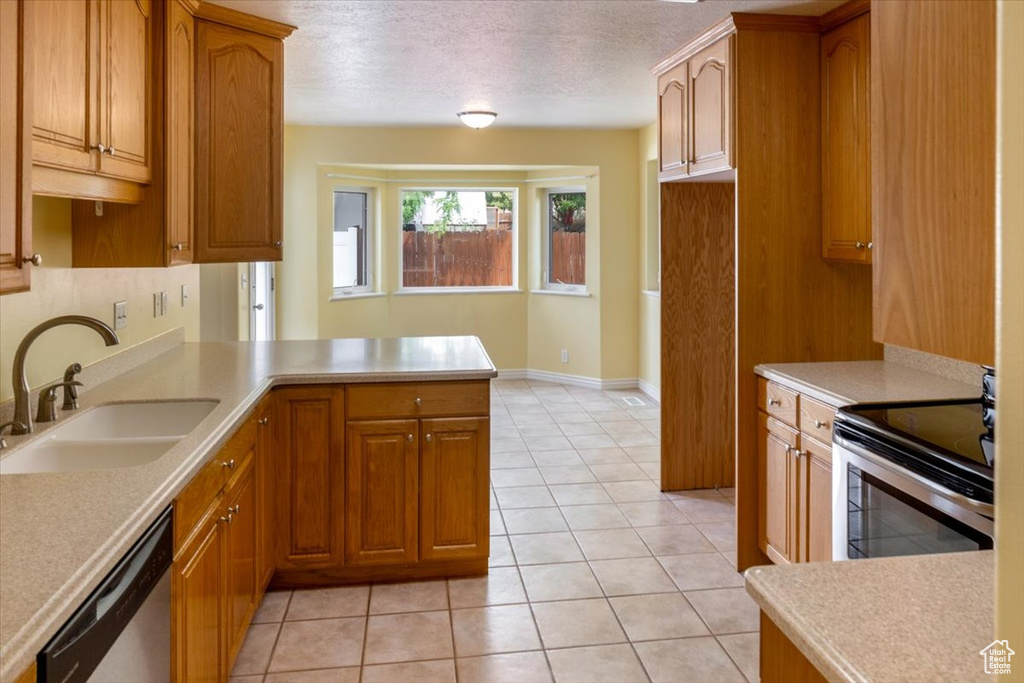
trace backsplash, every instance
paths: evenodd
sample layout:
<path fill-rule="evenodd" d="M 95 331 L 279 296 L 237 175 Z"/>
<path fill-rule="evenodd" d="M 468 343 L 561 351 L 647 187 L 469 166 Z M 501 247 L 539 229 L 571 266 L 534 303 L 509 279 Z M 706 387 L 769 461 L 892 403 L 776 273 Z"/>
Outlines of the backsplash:
<path fill-rule="evenodd" d="M 980 395 L 981 387 L 981 378 L 984 373 L 983 367 L 975 364 L 907 348 L 886 344 L 884 348 L 884 360 L 895 363 L 964 383 L 978 386 Z"/>

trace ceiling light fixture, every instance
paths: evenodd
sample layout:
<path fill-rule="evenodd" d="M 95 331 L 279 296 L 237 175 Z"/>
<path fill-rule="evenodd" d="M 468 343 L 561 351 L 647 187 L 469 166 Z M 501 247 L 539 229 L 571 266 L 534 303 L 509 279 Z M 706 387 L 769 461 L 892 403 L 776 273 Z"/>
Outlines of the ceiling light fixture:
<path fill-rule="evenodd" d="M 497 116 L 496 112 L 486 111 L 464 111 L 457 114 L 462 123 L 469 127 L 477 130 L 488 127 L 493 123 Z"/>

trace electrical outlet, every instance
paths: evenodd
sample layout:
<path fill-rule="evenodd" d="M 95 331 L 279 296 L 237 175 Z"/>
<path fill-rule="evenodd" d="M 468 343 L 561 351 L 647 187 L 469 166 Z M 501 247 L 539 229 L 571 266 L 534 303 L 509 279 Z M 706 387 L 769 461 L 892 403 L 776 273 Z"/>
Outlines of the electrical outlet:
<path fill-rule="evenodd" d="M 160 292 L 161 311 L 161 315 L 166 315 L 169 311 L 169 302 L 168 291 L 164 290 Z"/>
<path fill-rule="evenodd" d="M 153 314 L 154 318 L 160 317 L 162 314 L 162 304 L 160 291 L 153 294 Z"/>
<path fill-rule="evenodd" d="M 126 301 L 114 302 L 114 331 L 124 329 L 127 325 Z"/>
<path fill-rule="evenodd" d="M 189 295 L 189 290 L 187 284 L 181 284 L 181 306 L 185 308 Z"/>
<path fill-rule="evenodd" d="M 569 353 L 567 349 L 562 349 L 561 352 L 561 362 L 564 363 L 568 363 L 569 361 Z"/>

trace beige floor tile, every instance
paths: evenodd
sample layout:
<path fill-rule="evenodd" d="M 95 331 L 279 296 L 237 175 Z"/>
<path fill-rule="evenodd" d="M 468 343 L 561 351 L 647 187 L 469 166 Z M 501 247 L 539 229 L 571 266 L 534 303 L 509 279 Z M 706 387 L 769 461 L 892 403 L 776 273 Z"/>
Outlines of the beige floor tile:
<path fill-rule="evenodd" d="M 718 588 L 739 587 L 743 585 L 743 578 L 719 553 L 709 553 L 673 556 L 664 556 L 657 558 L 681 591 Z"/>
<path fill-rule="evenodd" d="M 529 600 L 533 602 L 601 597 L 602 590 L 588 564 L 584 562 L 523 566 L 520 570 Z"/>
<path fill-rule="evenodd" d="M 489 511 L 490 513 L 490 525 L 489 532 L 491 536 L 502 536 L 507 535 L 507 532 L 501 512 L 497 509 L 493 509 Z"/>
<path fill-rule="evenodd" d="M 460 657 L 470 657 L 479 655 L 534 650 L 541 649 L 541 644 L 529 605 L 509 605 L 455 610 L 451 611 L 456 651 Z"/>
<path fill-rule="evenodd" d="M 559 506 L 610 503 L 611 499 L 600 483 L 591 483 L 589 484 L 572 484 L 554 485 L 550 487 L 553 496 Z"/>
<path fill-rule="evenodd" d="M 528 468 L 520 468 L 498 469 L 491 472 L 491 484 L 496 489 L 513 487 L 532 486 L 542 486 L 546 483 L 541 476 L 540 471 L 534 467 Z"/>
<path fill-rule="evenodd" d="M 659 445 L 660 439 L 645 429 L 643 433 L 615 435 L 614 440 L 617 445 L 623 448 L 630 447 Z"/>
<path fill-rule="evenodd" d="M 503 512 L 509 534 L 522 534 L 567 531 L 569 528 L 558 508 L 526 508 L 522 509 L 511 509 Z"/>
<path fill-rule="evenodd" d="M 731 521 L 701 523 L 696 525 L 703 535 L 720 551 L 724 553 L 730 553 L 736 550 L 736 545 L 735 522 Z"/>
<path fill-rule="evenodd" d="M 759 631 L 760 609 L 744 588 L 731 588 L 714 590 L 694 591 L 685 593 L 686 597 L 716 635 Z"/>
<path fill-rule="evenodd" d="M 552 679 L 546 657 L 542 652 L 520 652 L 458 659 L 456 663 L 460 683 L 551 683 Z"/>
<path fill-rule="evenodd" d="M 554 425 L 555 423 L 542 406 L 538 405 L 528 410 L 518 409 L 509 412 L 513 422 L 518 428 L 527 425 Z"/>
<path fill-rule="evenodd" d="M 262 601 L 253 618 L 252 623 L 270 623 L 283 621 L 291 597 L 292 591 L 272 591 L 264 594 Z"/>
<path fill-rule="evenodd" d="M 614 421 L 633 420 L 632 416 L 623 409 L 617 407 L 615 408 L 596 408 L 588 411 L 592 418 L 599 423 L 605 423 Z M 601 406 L 607 406 L 607 403 L 602 403 Z"/>
<path fill-rule="evenodd" d="M 585 466 L 584 462 L 575 450 L 571 449 L 548 451 L 537 452 L 533 454 L 533 459 L 540 468 L 570 466 Z"/>
<path fill-rule="evenodd" d="M 630 526 L 628 521 L 616 505 L 608 503 L 604 504 L 575 506 L 564 506 L 560 509 L 570 528 L 575 531 L 580 530 L 626 528 Z"/>
<path fill-rule="evenodd" d="M 363 665 L 431 659 L 452 658 L 453 653 L 449 613 L 448 611 L 370 616 L 367 626 Z"/>
<path fill-rule="evenodd" d="M 557 504 L 546 486 L 532 486 L 530 487 L 519 487 L 496 489 L 495 493 L 502 509 L 507 509 L 554 506 Z"/>
<path fill-rule="evenodd" d="M 537 534 L 515 535 L 510 537 L 517 564 L 522 565 L 582 561 L 584 557 L 571 533 L 567 532 Z"/>
<path fill-rule="evenodd" d="M 621 558 L 650 556 L 650 552 L 645 544 L 633 529 L 627 528 L 615 529 L 580 531 L 575 532 L 577 541 L 588 560 L 599 560 Z"/>
<path fill-rule="evenodd" d="M 709 635 L 709 632 L 700 617 L 683 596 L 677 593 L 664 594 L 638 595 L 611 598 L 610 602 L 628 636 L 631 641 L 655 640 Z"/>
<path fill-rule="evenodd" d="M 255 675 L 230 676 L 227 683 L 263 683 L 265 677 L 261 674 L 253 674 Z M 358 683 L 358 677 L 355 682 Z"/>
<path fill-rule="evenodd" d="M 686 498 L 676 499 L 674 503 L 687 517 L 693 523 L 698 523 L 735 520 L 735 506 L 728 500 L 720 496 L 713 498 Z"/>
<path fill-rule="evenodd" d="M 603 598 L 596 599 L 538 603 L 532 605 L 535 618 L 545 649 L 621 643 L 626 641 L 625 634 L 607 600 Z"/>
<path fill-rule="evenodd" d="M 570 410 L 551 410 L 550 413 L 555 422 L 561 425 L 577 423 L 589 423 L 594 421 L 592 416 L 580 407 L 577 402 L 576 409 Z"/>
<path fill-rule="evenodd" d="M 547 653 L 557 683 L 647 683 L 648 679 L 631 646 L 627 644 L 620 644 L 555 650 Z"/>
<path fill-rule="evenodd" d="M 611 596 L 672 592 L 676 590 L 674 583 L 653 557 L 594 561 L 590 563 L 593 570 L 606 595 Z"/>
<path fill-rule="evenodd" d="M 648 475 L 657 485 L 660 481 L 661 471 L 660 463 L 654 462 L 648 462 L 644 463 L 638 463 L 638 465 L 644 473 Z"/>
<path fill-rule="evenodd" d="M 606 434 L 593 434 L 591 435 L 577 435 L 568 437 L 569 441 L 576 450 L 584 449 L 594 449 L 613 448 L 618 445 L 614 439 Z"/>
<path fill-rule="evenodd" d="M 537 425 L 523 424 L 518 429 L 523 437 L 561 436 L 564 434 L 557 424 L 539 424 Z"/>
<path fill-rule="evenodd" d="M 528 452 L 508 453 L 492 453 L 490 466 L 492 471 L 503 469 L 532 468 L 538 465 Z"/>
<path fill-rule="evenodd" d="M 680 555 L 696 553 L 709 553 L 714 551 L 715 547 L 692 525 L 676 525 L 674 526 L 659 526 L 638 528 L 637 532 L 653 553 L 658 556 L 671 555 Z"/>
<path fill-rule="evenodd" d="M 659 501 L 620 503 L 618 506 L 622 512 L 632 525 L 638 527 L 689 524 L 687 518 L 669 501 Z"/>
<path fill-rule="evenodd" d="M 359 666 L 353 667 L 299 671 L 268 674 L 263 683 L 359 683 L 361 670 Z"/>
<path fill-rule="evenodd" d="M 490 539 L 490 554 L 488 563 L 489 567 L 515 566 L 515 559 L 507 536 L 492 536 Z"/>
<path fill-rule="evenodd" d="M 591 468 L 599 481 L 603 482 L 647 480 L 649 477 L 641 468 L 632 463 L 591 465 Z"/>
<path fill-rule="evenodd" d="M 627 447 L 623 449 L 634 462 L 641 463 L 660 463 L 661 457 L 661 451 L 660 446 L 634 446 L 632 447 Z"/>
<path fill-rule="evenodd" d="M 377 665 L 364 667 L 362 674 L 362 683 L 456 683 L 456 677 L 454 660 L 439 660 Z"/>
<path fill-rule="evenodd" d="M 494 493 L 493 488 L 489 488 L 489 504 L 490 502 L 489 508 L 492 510 L 498 509 L 498 504 L 497 499 Z"/>
<path fill-rule="evenodd" d="M 516 427 L 509 426 L 497 427 L 492 425 L 491 430 L 491 440 L 510 439 L 520 438 L 521 435 L 519 431 Z M 493 413 L 492 415 L 492 421 L 493 419 Z"/>
<path fill-rule="evenodd" d="M 328 618 L 364 616 L 367 612 L 369 593 L 369 586 L 348 586 L 342 587 L 297 590 L 293 592 L 286 616 L 287 621 Z"/>
<path fill-rule="evenodd" d="M 563 450 L 572 448 L 573 446 L 567 438 L 563 436 L 549 436 L 545 437 L 532 437 L 524 438 L 527 447 L 531 452 L 535 452 L 557 450 Z"/>
<path fill-rule="evenodd" d="M 322 619 L 308 621 L 285 622 L 282 626 L 269 668 L 271 672 L 337 668 L 359 665 L 362 654 L 366 617 L 356 618 Z"/>
<path fill-rule="evenodd" d="M 486 576 L 449 580 L 449 598 L 452 609 L 493 605 L 523 603 L 528 600 L 517 567 L 492 568 Z"/>
<path fill-rule="evenodd" d="M 559 425 L 563 434 L 567 436 L 592 435 L 599 435 L 605 433 L 601 426 L 595 422 L 589 420 L 588 415 L 588 421 L 580 422 L 560 423 Z"/>
<path fill-rule="evenodd" d="M 541 467 L 541 474 L 548 485 L 562 484 L 591 483 L 597 481 L 596 477 L 590 468 L 585 464 L 567 466 L 545 467 Z"/>
<path fill-rule="evenodd" d="M 654 683 L 678 683 L 682 681 L 700 681 L 704 683 L 744 683 L 744 679 L 739 670 L 713 637 L 637 643 L 635 647 Z"/>
<path fill-rule="evenodd" d="M 662 500 L 663 498 L 658 486 L 649 481 L 626 481 L 622 482 L 612 482 L 603 484 L 608 494 L 615 503 L 654 501 Z"/>
<path fill-rule="evenodd" d="M 370 599 L 369 614 L 390 614 L 412 612 L 424 612 L 448 609 L 447 581 L 439 580 L 384 584 L 377 584 L 373 586 Z"/>
<path fill-rule="evenodd" d="M 491 439 L 491 453 L 520 452 L 524 452 L 528 450 L 525 441 L 520 437 L 515 438 L 503 439 Z"/>
<path fill-rule="evenodd" d="M 233 676 L 238 676 L 265 673 L 273 651 L 280 627 L 278 623 L 254 624 L 248 629 L 245 639 L 237 657 L 232 673 Z"/>
<path fill-rule="evenodd" d="M 622 448 L 614 447 L 609 448 L 588 448 L 579 450 L 580 457 L 589 465 L 612 464 L 627 464 L 633 462 Z"/>
<path fill-rule="evenodd" d="M 745 633 L 720 636 L 718 640 L 750 683 L 759 683 L 759 633 Z"/>

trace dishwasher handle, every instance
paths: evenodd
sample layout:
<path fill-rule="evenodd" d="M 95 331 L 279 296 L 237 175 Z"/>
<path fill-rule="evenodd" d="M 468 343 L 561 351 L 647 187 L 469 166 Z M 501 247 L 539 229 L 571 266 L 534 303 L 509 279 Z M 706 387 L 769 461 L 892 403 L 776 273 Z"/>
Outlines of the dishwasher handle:
<path fill-rule="evenodd" d="M 173 550 L 172 523 L 172 508 L 168 507 L 132 547 L 39 653 L 37 659 L 37 680 L 41 683 L 56 681 L 63 683 L 75 683 L 87 680 L 171 565 Z"/>

